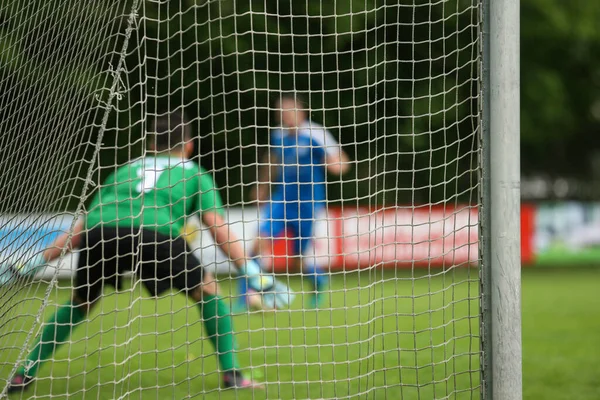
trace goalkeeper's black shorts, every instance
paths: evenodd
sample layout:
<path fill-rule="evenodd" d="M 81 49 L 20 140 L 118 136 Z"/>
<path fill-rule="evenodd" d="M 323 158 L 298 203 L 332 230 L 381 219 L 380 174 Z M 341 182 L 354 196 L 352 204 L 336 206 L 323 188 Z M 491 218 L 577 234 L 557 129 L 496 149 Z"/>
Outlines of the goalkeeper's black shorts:
<path fill-rule="evenodd" d="M 181 237 L 173 238 L 149 229 L 136 229 L 104 226 L 91 229 L 84 234 L 76 275 L 76 293 L 80 299 L 92 302 L 100 296 L 105 285 L 110 285 L 118 289 L 120 288 L 119 277 L 128 271 L 132 271 L 148 290 L 152 296 L 158 296 L 163 292 L 172 288 L 188 293 L 200 285 L 203 277 L 203 271 L 199 261 L 191 252 L 185 240 Z"/>

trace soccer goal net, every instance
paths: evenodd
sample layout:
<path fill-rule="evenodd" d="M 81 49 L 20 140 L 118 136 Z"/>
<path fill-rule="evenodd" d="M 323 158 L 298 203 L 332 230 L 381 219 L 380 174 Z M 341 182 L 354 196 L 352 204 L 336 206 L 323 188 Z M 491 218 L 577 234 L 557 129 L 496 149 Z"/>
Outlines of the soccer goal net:
<path fill-rule="evenodd" d="M 474 0 L 414 1 L 360 0 L 329 1 L 147 0 L 8 0 L 0 6 L 0 390 L 15 398 L 399 398 L 408 399 L 477 398 L 481 395 L 480 213 L 482 193 L 482 2 Z M 250 276 L 240 272 L 239 250 L 295 295 L 288 307 L 258 291 Z M 203 274 L 189 271 L 197 259 Z"/>

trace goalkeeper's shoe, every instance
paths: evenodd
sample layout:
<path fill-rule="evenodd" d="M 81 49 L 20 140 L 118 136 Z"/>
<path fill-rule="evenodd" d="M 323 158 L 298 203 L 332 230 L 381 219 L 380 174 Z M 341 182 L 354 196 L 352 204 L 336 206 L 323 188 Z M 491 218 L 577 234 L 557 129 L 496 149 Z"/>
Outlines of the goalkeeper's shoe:
<path fill-rule="evenodd" d="M 18 374 L 13 377 L 8 388 L 7 393 L 15 393 L 25 391 L 33 382 L 33 378 Z"/>
<path fill-rule="evenodd" d="M 242 389 L 251 388 L 264 389 L 264 385 L 256 382 L 249 378 L 245 378 L 241 372 L 236 370 L 225 372 L 223 376 L 223 383 L 225 388 L 233 388 Z"/>

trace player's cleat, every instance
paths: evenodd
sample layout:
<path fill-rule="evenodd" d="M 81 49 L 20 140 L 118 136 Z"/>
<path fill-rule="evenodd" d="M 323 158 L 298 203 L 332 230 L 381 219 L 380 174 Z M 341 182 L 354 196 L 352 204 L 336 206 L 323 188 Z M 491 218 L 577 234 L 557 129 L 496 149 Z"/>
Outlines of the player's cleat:
<path fill-rule="evenodd" d="M 241 389 L 252 388 L 263 389 L 265 385 L 263 385 L 243 376 L 243 374 L 239 371 L 226 371 L 223 376 L 223 383 L 225 388 L 234 388 Z"/>
<path fill-rule="evenodd" d="M 328 290 L 328 285 L 323 285 L 315 292 L 310 294 L 308 300 L 308 307 L 312 309 L 318 309 L 323 308 L 327 306 Z"/>
<path fill-rule="evenodd" d="M 33 384 L 33 378 L 31 377 L 27 377 L 23 375 L 15 375 L 11 381 L 7 391 L 7 393 L 13 393 L 25 391 L 29 385 Z"/>
<path fill-rule="evenodd" d="M 323 308 L 326 304 L 326 295 L 321 292 L 317 292 L 310 295 L 308 301 L 308 307 L 311 309 L 318 309 Z"/>

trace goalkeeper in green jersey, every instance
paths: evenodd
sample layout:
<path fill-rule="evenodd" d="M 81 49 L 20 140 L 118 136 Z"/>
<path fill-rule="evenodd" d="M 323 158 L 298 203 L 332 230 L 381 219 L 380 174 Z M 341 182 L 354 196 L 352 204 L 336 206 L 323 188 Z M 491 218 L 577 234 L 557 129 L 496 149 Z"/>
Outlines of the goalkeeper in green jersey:
<path fill-rule="evenodd" d="M 104 182 L 92 201 L 85 216 L 76 226 L 70 241 L 68 234 L 61 235 L 43 254 L 45 262 L 58 257 L 65 247 L 80 249 L 72 299 L 58 308 L 53 317 L 46 323 L 31 352 L 10 383 L 9 392 L 21 391 L 33 382 L 43 362 L 51 358 L 56 349 L 67 340 L 74 328 L 84 320 L 100 296 L 104 285 L 118 286 L 118 277 L 126 270 L 132 271 L 154 297 L 173 287 L 184 293 L 197 304 L 210 340 L 216 348 L 225 386 L 241 388 L 259 386 L 242 376 L 235 349 L 232 321 L 228 305 L 219 297 L 217 284 L 213 276 L 203 269 L 180 234 L 188 216 L 198 213 L 219 246 L 232 260 L 254 289 L 266 295 L 276 296 L 280 305 L 290 299 L 290 293 L 274 293 L 275 287 L 280 290 L 282 286 L 269 275 L 262 275 L 260 267 L 253 261 L 246 259 L 242 242 L 232 235 L 221 213 L 221 200 L 210 175 L 194 162 L 187 159 L 193 151 L 193 143 L 188 122 L 182 113 L 175 112 L 156 118 L 151 129 L 147 156 L 134 160 L 119 168 Z"/>

